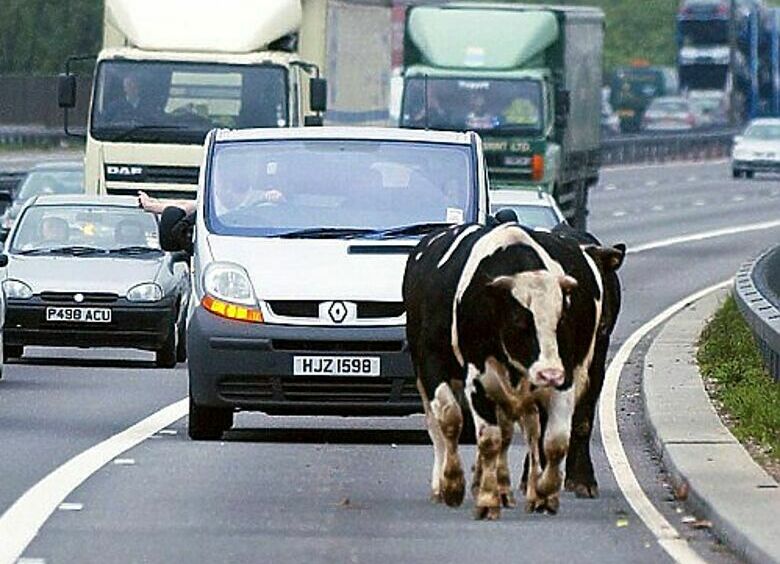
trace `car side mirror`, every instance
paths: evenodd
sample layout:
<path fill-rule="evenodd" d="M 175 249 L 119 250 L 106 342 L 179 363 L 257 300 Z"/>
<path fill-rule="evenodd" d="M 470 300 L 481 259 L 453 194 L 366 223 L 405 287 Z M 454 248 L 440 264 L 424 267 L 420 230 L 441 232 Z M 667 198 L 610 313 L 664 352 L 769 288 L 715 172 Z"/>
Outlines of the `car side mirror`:
<path fill-rule="evenodd" d="M 58 104 L 61 109 L 70 109 L 74 108 L 76 104 L 77 88 L 76 75 L 63 73 L 58 76 Z"/>
<path fill-rule="evenodd" d="M 181 235 L 181 222 L 184 221 L 187 215 L 185 211 L 176 206 L 170 206 L 165 208 L 160 218 L 158 226 L 158 230 L 160 245 L 163 250 L 169 252 L 182 252 L 186 251 L 184 242 Z"/>
<path fill-rule="evenodd" d="M 319 127 L 323 126 L 324 122 L 322 115 L 308 115 L 304 117 L 304 127 Z"/>
<path fill-rule="evenodd" d="M 314 112 L 325 112 L 327 109 L 327 80 L 323 78 L 311 78 L 309 83 L 310 87 L 310 110 Z"/>
<path fill-rule="evenodd" d="M 518 217 L 516 213 L 513 209 L 509 208 L 503 208 L 496 213 L 494 217 L 500 224 L 509 223 L 519 223 Z"/>
<path fill-rule="evenodd" d="M 3 268 L 7 266 L 9 261 L 8 256 L 4 253 L 0 253 L 0 268 Z"/>
<path fill-rule="evenodd" d="M 734 145 L 736 145 L 743 142 L 744 138 L 743 136 L 739 135 L 738 135 L 734 137 L 733 141 Z"/>

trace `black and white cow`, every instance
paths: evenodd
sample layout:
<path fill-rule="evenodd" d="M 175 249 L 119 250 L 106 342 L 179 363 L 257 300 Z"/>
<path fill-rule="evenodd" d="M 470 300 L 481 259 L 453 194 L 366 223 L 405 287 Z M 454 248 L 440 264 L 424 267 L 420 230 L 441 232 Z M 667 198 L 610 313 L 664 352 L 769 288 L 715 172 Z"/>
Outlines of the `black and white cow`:
<path fill-rule="evenodd" d="M 500 513 L 500 504 L 512 505 L 507 453 L 515 420 L 524 428 L 530 454 L 531 469 L 526 490 L 526 507 L 530 510 L 545 508 L 556 512 L 562 477 L 562 464 L 568 450 L 577 381 L 586 381 L 601 312 L 602 285 L 597 265 L 574 240 L 547 233 L 530 232 L 513 223 L 492 228 L 475 225 L 457 226 L 425 237 L 409 257 L 404 280 L 404 299 L 407 312 L 407 333 L 434 450 L 432 496 L 450 505 L 459 505 L 464 498 L 465 482 L 457 447 L 464 420 L 461 406 L 467 404 L 475 423 L 478 452 L 473 483 L 477 518 L 496 519 Z M 545 430 L 541 448 L 545 459 L 544 471 L 539 450 L 540 410 L 544 413 Z"/>

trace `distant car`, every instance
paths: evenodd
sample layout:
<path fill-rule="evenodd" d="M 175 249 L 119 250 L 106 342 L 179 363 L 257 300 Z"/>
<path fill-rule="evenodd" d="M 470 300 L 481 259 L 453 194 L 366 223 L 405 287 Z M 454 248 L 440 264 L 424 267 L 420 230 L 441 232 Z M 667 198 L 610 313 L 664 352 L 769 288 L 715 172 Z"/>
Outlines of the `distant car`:
<path fill-rule="evenodd" d="M 655 98 L 647 108 L 642 120 L 642 130 L 647 131 L 672 131 L 691 130 L 702 126 L 704 121 L 697 107 L 686 98 L 674 96 Z"/>
<path fill-rule="evenodd" d="M 729 124 L 728 107 L 728 98 L 726 92 L 717 90 L 693 90 L 688 92 L 688 100 L 697 107 L 698 112 L 703 118 L 704 125 L 711 127 L 723 127 Z"/>
<path fill-rule="evenodd" d="M 621 131 L 620 118 L 614 111 L 609 101 L 607 96 L 602 97 L 601 114 L 601 131 L 604 136 L 618 135 Z"/>
<path fill-rule="evenodd" d="M 496 189 L 489 192 L 491 214 L 494 215 L 502 209 L 511 209 L 517 214 L 519 224 L 535 229 L 550 230 L 566 221 L 561 211 L 552 196 L 546 192 L 527 190 Z"/>
<path fill-rule="evenodd" d="M 31 198 L 40 195 L 63 194 L 80 194 L 85 192 L 83 163 L 74 161 L 64 161 L 60 162 L 47 162 L 36 165 L 25 175 L 20 184 L 12 205 L 8 207 L 0 219 L 0 240 L 5 240 L 25 202 Z"/>
<path fill-rule="evenodd" d="M 734 178 L 746 177 L 753 178 L 756 172 L 780 172 L 780 118 L 764 118 L 751 121 L 746 128 L 743 134 L 735 137 L 732 152 L 732 172 Z"/>
<path fill-rule="evenodd" d="M 37 196 L 24 207 L 7 241 L 6 248 L 8 264 L 4 271 L 2 286 L 7 302 L 6 323 L 3 338 L 5 359 L 23 356 L 24 346 L 129 347 L 155 351 L 158 367 L 171 367 L 186 358 L 185 323 L 190 290 L 185 255 L 164 253 L 159 247 L 157 217 L 139 209 L 135 197 L 93 197 L 74 195 L 70 196 Z"/>

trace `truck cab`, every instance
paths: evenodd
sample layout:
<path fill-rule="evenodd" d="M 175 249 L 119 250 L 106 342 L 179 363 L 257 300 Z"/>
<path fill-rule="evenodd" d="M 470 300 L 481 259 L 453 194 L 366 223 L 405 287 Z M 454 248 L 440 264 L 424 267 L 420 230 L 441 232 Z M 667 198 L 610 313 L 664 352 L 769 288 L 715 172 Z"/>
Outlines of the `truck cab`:
<path fill-rule="evenodd" d="M 301 415 L 405 415 L 422 410 L 406 341 L 402 281 L 408 257 L 420 237 L 437 229 L 466 222 L 486 223 L 489 199 L 481 143 L 478 134 L 381 128 L 327 128 L 216 130 L 207 135 L 194 224 L 193 289 L 188 325 L 190 405 L 189 434 L 194 439 L 215 439 L 232 426 L 234 412 L 242 410 Z M 161 223 L 161 241 L 171 241 L 166 222 Z"/>
<path fill-rule="evenodd" d="M 298 52 L 303 42 L 315 42 L 321 38 L 317 25 L 303 26 L 305 14 L 299 0 L 285 0 L 260 10 L 254 1 L 226 0 L 218 9 L 208 4 L 171 0 L 156 3 L 125 0 L 106 0 L 103 49 L 97 57 L 86 137 L 85 172 L 87 193 L 135 195 L 139 189 L 160 197 L 195 198 L 202 147 L 207 132 L 214 128 L 294 127 L 322 122 L 319 113 L 325 109 L 325 86 L 317 65 L 304 60 Z M 68 72 L 61 78 L 60 105 L 67 108 L 75 104 L 74 76 Z M 317 0 L 306 0 L 313 7 Z"/>

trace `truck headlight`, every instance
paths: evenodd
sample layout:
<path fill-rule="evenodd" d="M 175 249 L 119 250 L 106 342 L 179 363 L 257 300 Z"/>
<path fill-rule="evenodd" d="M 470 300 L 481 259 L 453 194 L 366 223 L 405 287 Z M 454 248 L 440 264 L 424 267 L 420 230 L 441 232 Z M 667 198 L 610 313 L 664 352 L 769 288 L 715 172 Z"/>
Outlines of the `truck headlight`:
<path fill-rule="evenodd" d="M 11 279 L 3 281 L 2 285 L 4 292 L 7 298 L 14 299 L 27 300 L 33 298 L 33 293 L 30 287 L 25 283 L 19 280 Z"/>
<path fill-rule="evenodd" d="M 200 304 L 213 314 L 233 320 L 262 323 L 263 317 L 257 303 L 249 276 L 243 268 L 235 264 L 229 263 L 212 263 L 206 269 L 203 276 L 203 286 L 206 294 Z"/>
<path fill-rule="evenodd" d="M 160 286 L 154 283 L 145 283 L 134 286 L 128 291 L 126 297 L 130 302 L 155 302 L 160 301 L 163 297 L 163 292 Z"/>

